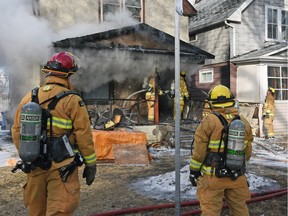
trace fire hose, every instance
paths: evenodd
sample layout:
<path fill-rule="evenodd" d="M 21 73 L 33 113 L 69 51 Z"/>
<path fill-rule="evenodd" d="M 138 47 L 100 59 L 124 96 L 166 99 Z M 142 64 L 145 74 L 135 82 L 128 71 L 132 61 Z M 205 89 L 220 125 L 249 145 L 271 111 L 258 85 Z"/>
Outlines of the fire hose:
<path fill-rule="evenodd" d="M 143 212 L 147 212 L 155 210 L 173 208 L 175 207 L 175 203 L 166 203 L 168 204 L 163 204 L 157 205 L 138 207 L 125 209 L 115 210 L 113 211 L 89 215 L 92 216 L 112 216 L 128 214 L 135 213 Z M 262 201 L 287 194 L 287 188 L 283 188 L 281 189 L 268 191 L 255 193 L 251 193 L 251 199 L 246 202 L 248 203 L 258 202 Z M 181 207 L 194 206 L 196 206 L 200 204 L 198 200 L 193 200 L 191 201 L 181 202 Z M 201 209 L 196 209 L 198 210 L 194 210 L 187 212 L 184 213 L 180 216 L 184 216 L 201 214 Z M 228 206 L 225 202 L 222 207 L 223 209 L 228 208 Z"/>

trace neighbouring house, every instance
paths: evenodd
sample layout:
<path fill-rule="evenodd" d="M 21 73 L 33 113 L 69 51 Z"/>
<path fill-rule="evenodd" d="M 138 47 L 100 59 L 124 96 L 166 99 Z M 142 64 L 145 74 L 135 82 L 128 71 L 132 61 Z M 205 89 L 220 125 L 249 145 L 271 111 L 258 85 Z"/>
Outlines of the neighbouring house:
<path fill-rule="evenodd" d="M 255 134 L 263 137 L 262 108 L 265 98 L 266 91 L 269 85 L 276 89 L 276 112 L 274 124 L 276 134 L 287 134 L 288 128 L 287 124 L 288 120 L 287 114 L 288 108 L 288 74 L 287 70 L 288 30 L 288 2 L 284 0 L 202 0 L 197 2 L 194 6 L 198 12 L 195 16 L 189 18 L 189 43 L 215 55 L 215 59 L 206 60 L 205 65 L 192 75 L 190 85 L 191 94 L 194 101 L 203 101 L 207 93 L 212 86 L 219 84 L 225 85 L 231 89 L 236 98 L 240 103 L 240 108 L 247 116 L 253 125 Z"/>

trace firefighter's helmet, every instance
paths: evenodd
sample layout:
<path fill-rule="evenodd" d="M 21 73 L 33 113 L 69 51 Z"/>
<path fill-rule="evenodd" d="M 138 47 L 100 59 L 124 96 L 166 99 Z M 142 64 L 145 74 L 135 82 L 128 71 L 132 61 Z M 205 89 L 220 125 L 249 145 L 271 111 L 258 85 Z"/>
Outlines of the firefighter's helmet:
<path fill-rule="evenodd" d="M 235 103 L 233 94 L 230 91 L 226 86 L 222 85 L 217 85 L 209 91 L 209 95 L 208 99 L 212 106 L 215 107 L 230 107 L 234 105 Z"/>
<path fill-rule="evenodd" d="M 186 76 L 186 72 L 185 71 L 181 71 L 180 74 L 180 76 L 185 78 Z"/>
<path fill-rule="evenodd" d="M 42 72 L 55 76 L 68 77 L 76 72 L 80 67 L 80 60 L 76 56 L 69 52 L 61 52 L 53 55 L 50 59 L 44 66 L 42 69 Z"/>
<path fill-rule="evenodd" d="M 269 85 L 268 90 L 274 94 L 275 94 L 275 89 L 270 86 Z"/>

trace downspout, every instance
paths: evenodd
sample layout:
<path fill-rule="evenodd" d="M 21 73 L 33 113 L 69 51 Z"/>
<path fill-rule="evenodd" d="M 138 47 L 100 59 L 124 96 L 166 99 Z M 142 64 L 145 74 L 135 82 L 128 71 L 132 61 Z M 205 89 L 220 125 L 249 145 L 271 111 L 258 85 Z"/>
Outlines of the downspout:
<path fill-rule="evenodd" d="M 230 50 L 230 58 L 235 57 L 235 40 L 236 42 L 235 37 L 235 27 L 227 22 L 227 20 L 225 20 L 224 23 L 228 26 L 232 28 L 232 45 L 231 43 L 231 39 L 230 42 L 230 48 L 233 48 L 231 49 Z M 229 35 L 230 37 L 230 34 Z"/>
<path fill-rule="evenodd" d="M 224 22 L 228 27 L 232 28 L 232 41 L 231 39 L 231 35 L 229 31 L 229 40 L 230 48 L 229 59 L 227 63 L 229 65 L 227 65 L 229 69 L 229 88 L 231 88 L 231 82 L 230 78 L 231 76 L 230 59 L 233 57 L 235 57 L 235 27 L 227 22 L 227 20 L 224 21 Z M 237 87 L 236 85 L 235 92 L 236 93 L 237 91 Z"/>

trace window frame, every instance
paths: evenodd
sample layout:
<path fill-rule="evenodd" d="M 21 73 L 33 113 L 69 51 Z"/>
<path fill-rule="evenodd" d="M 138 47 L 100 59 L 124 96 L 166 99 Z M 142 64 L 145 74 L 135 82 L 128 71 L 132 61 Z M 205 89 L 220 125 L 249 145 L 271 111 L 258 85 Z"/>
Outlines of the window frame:
<path fill-rule="evenodd" d="M 199 84 L 213 83 L 214 81 L 214 69 L 212 68 L 206 68 L 208 69 L 203 69 L 199 70 Z M 203 80 L 203 74 L 208 74 L 206 73 L 211 73 L 211 80 Z"/>
<path fill-rule="evenodd" d="M 287 41 L 288 39 L 287 37 L 285 40 L 285 33 L 284 35 L 284 39 L 282 39 L 282 34 L 283 36 L 282 29 L 283 25 L 281 21 L 282 19 L 282 11 L 288 12 L 285 8 L 277 7 L 273 6 L 265 5 L 265 40 L 268 41 Z M 275 38 L 269 38 L 268 35 L 268 11 L 269 9 L 273 10 L 277 10 L 277 14 L 276 23 L 277 26 L 276 31 L 277 37 Z M 288 22 L 285 26 L 286 26 L 286 31 L 288 31 Z M 287 18 L 287 23 L 288 21 L 288 16 Z"/>
<path fill-rule="evenodd" d="M 140 7 L 127 4 L 127 1 L 129 0 L 118 0 L 118 3 L 104 3 L 105 0 L 100 0 L 100 22 L 104 22 L 104 10 L 103 6 L 108 4 L 116 6 L 119 6 L 119 8 L 121 11 L 127 9 L 132 13 L 132 17 L 142 23 L 144 20 L 144 15 L 143 10 L 144 4 L 144 0 L 139 0 L 140 4 Z M 135 9 L 135 8 L 139 10 L 139 15 L 137 15 L 133 14 L 131 10 L 128 9 L 131 8 Z"/>
<path fill-rule="evenodd" d="M 268 86 L 270 86 L 275 89 L 276 93 L 276 95 L 275 100 L 280 101 L 287 101 L 287 99 L 284 99 L 284 91 L 288 92 L 288 86 L 287 84 L 285 89 L 284 86 L 285 79 L 287 83 L 288 81 L 288 76 L 283 76 L 283 73 L 282 68 L 286 68 L 286 73 L 287 75 L 288 67 L 288 66 L 284 66 L 268 65 L 267 68 L 267 82 Z M 275 68 L 279 69 L 279 76 L 269 76 L 269 68 Z M 273 80 L 271 79 L 277 80 L 275 79 L 279 80 L 279 87 L 276 86 L 271 84 L 271 81 L 269 84 L 269 80 Z M 288 94 L 287 92 L 286 95 Z"/>

